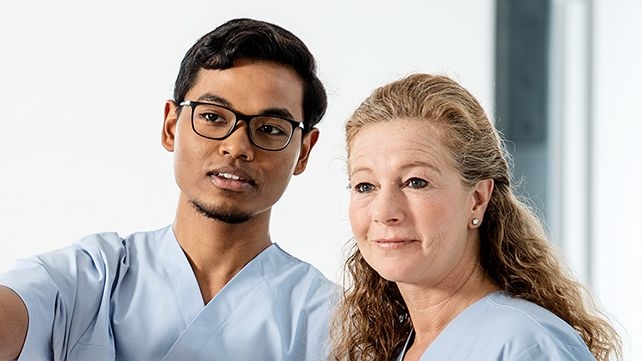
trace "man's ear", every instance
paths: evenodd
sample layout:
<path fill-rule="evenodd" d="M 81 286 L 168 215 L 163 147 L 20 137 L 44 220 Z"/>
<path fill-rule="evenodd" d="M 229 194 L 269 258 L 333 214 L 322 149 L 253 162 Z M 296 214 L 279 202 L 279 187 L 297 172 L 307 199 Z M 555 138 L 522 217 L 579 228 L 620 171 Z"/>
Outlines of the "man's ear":
<path fill-rule="evenodd" d="M 313 128 L 304 135 L 302 140 L 301 149 L 297 163 L 293 173 L 295 175 L 301 174 L 306 168 L 310 153 L 317 141 L 320 133 L 318 128 Z"/>
<path fill-rule="evenodd" d="M 164 120 L 162 130 L 162 138 L 161 138 L 163 147 L 170 152 L 174 151 L 175 136 L 177 120 L 178 116 L 177 112 L 178 108 L 176 104 L 173 100 L 169 100 L 165 102 L 164 113 Z"/>

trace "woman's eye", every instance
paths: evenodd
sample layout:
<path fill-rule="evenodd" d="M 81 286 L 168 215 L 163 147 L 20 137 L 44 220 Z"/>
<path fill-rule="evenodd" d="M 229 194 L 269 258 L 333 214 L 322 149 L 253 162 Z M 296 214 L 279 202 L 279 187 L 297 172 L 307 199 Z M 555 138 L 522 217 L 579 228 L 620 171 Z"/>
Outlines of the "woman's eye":
<path fill-rule="evenodd" d="M 404 183 L 410 188 L 416 189 L 420 189 L 425 187 L 428 185 L 427 181 L 424 180 L 419 178 L 412 178 L 408 180 Z"/>
<path fill-rule="evenodd" d="M 358 193 L 367 193 L 373 190 L 374 188 L 375 187 L 371 184 L 367 183 L 359 183 L 352 188 Z"/>

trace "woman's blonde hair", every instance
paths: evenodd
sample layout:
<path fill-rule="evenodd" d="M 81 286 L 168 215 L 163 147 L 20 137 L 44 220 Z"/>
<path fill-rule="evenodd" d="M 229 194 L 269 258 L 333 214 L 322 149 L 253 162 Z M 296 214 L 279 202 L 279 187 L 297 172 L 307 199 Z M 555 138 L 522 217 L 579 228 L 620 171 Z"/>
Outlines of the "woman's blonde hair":
<path fill-rule="evenodd" d="M 481 180 L 490 179 L 494 180 L 494 189 L 480 228 L 480 262 L 487 275 L 509 294 L 531 301 L 549 310 L 572 326 L 583 339 L 597 360 L 608 360 L 613 356 L 619 359 L 621 355 L 621 342 L 619 336 L 603 314 L 598 311 L 586 288 L 575 280 L 567 269 L 558 259 L 546 235 L 542 223 L 533 212 L 513 191 L 507 153 L 500 135 L 477 100 L 463 87 L 448 77 L 425 74 L 414 74 L 377 89 L 357 108 L 346 124 L 348 158 L 352 141 L 360 129 L 370 124 L 398 119 L 418 119 L 428 121 L 443 131 L 442 143 L 449 151 L 453 164 L 460 174 L 464 185 L 471 187 Z M 383 279 L 365 261 L 355 244 L 353 244 L 345 264 L 346 274 L 344 295 L 333 324 L 333 347 L 331 360 L 391 360 L 400 351 L 412 328 L 407 308 L 395 283 Z"/>

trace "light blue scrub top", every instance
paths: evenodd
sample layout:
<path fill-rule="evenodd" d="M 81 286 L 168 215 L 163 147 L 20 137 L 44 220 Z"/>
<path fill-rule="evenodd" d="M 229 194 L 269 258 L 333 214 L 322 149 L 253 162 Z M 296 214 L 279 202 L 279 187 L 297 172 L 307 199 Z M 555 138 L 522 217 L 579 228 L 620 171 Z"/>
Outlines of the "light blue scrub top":
<path fill-rule="evenodd" d="M 446 360 L 469 361 L 573 361 L 596 360 L 576 331 L 569 325 L 551 312 L 531 302 L 522 299 L 511 297 L 501 292 L 493 292 L 467 308 L 449 323 L 422 355 L 420 361 L 441 361 Z M 411 335 L 396 361 L 401 361 L 413 335 Z"/>
<path fill-rule="evenodd" d="M 243 268 L 209 303 L 205 306 L 193 271 L 169 226 L 153 232 L 135 233 L 122 240 L 116 233 L 105 233 L 88 236 L 66 248 L 19 261 L 13 269 L 0 276 L 0 283 L 16 291 L 26 304 L 29 315 L 28 334 L 19 360 L 37 361 L 44 360 L 96 361 L 111 360 L 125 361 L 270 360 L 324 360 L 329 350 L 328 327 L 339 289 L 316 269 L 288 254 L 274 243 Z"/>

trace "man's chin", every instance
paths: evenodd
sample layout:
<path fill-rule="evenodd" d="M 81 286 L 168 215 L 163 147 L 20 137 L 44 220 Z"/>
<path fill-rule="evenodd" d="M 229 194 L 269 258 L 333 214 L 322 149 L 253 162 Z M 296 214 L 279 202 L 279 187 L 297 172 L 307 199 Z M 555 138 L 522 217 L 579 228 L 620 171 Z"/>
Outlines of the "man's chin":
<path fill-rule="evenodd" d="M 192 200 L 190 202 L 193 207 L 202 215 L 207 218 L 228 224 L 239 224 L 243 223 L 247 221 L 251 218 L 251 214 L 246 213 L 238 211 L 227 209 L 223 209 L 220 207 L 209 207 L 200 203 L 200 202 Z"/>

